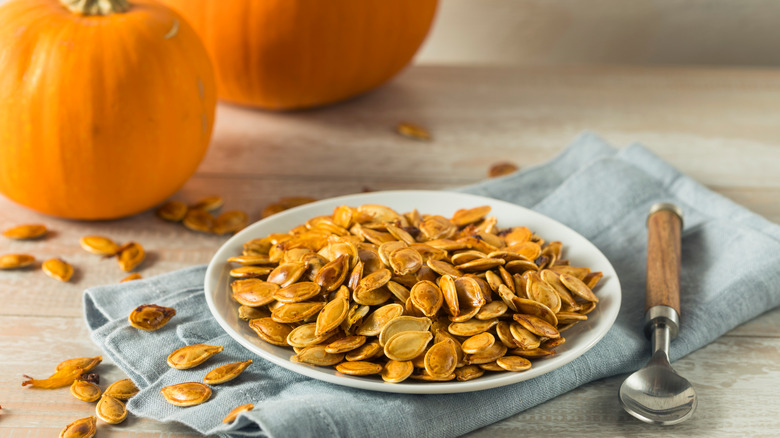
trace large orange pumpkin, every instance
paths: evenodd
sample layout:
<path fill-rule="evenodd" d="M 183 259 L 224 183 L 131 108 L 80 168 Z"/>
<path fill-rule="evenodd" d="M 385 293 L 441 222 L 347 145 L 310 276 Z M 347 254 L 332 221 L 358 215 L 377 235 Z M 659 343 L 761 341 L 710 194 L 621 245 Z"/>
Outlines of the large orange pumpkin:
<path fill-rule="evenodd" d="M 14 201 L 46 214 L 75 219 L 110 219 L 138 213 L 155 205 L 177 191 L 194 172 L 204 155 L 210 139 L 216 103 L 216 87 L 209 57 L 197 35 L 180 16 L 165 6 L 145 0 L 13 0 L 0 6 L 0 191 Z"/>
<path fill-rule="evenodd" d="M 187 18 L 202 38 L 215 64 L 220 98 L 230 102 L 270 109 L 296 109 L 328 104 L 351 97 L 376 87 L 393 77 L 410 61 L 424 39 L 431 25 L 438 0 L 162 0 Z"/>

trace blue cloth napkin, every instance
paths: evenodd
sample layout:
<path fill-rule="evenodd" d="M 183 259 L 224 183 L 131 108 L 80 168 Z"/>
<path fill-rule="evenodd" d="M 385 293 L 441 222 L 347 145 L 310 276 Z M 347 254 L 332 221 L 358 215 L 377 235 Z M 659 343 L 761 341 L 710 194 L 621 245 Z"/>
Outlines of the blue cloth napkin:
<path fill-rule="evenodd" d="M 676 203 L 684 211 L 681 284 L 681 332 L 670 348 L 673 361 L 705 345 L 740 324 L 780 304 L 780 227 L 716 194 L 677 171 L 638 144 L 617 151 L 593 134 L 583 134 L 557 157 L 542 165 L 459 190 L 520 204 L 561 221 L 589 239 L 608 257 L 618 274 L 623 290 L 622 306 L 616 324 L 595 347 L 566 366 L 532 380 L 500 388 L 469 393 L 442 395 L 410 395 L 370 392 L 330 384 L 304 377 L 253 356 L 225 333 L 211 317 L 203 293 L 205 267 L 199 266 L 144 280 L 92 288 L 84 292 L 86 320 L 94 341 L 142 390 L 127 405 L 134 415 L 185 424 L 202 433 L 225 436 L 314 437 L 452 437 L 494 423 L 594 380 L 636 370 L 649 359 L 649 346 L 642 329 L 645 290 L 646 216 L 651 205 L 660 201 Z M 201 381 L 205 373 L 216 365 L 253 358 L 254 362 L 243 375 L 229 384 L 217 386 L 210 402 L 190 408 L 173 407 L 160 397 L 160 387 L 184 381 Z M 192 343 L 224 345 L 224 351 L 210 360 L 210 367 L 183 371 L 168 368 L 164 360 L 173 349 Z M 133 308 L 146 302 L 177 308 L 176 322 L 150 334 L 128 326 L 127 316 Z M 220 420 L 234 407 L 251 401 L 256 407 L 230 426 Z"/>

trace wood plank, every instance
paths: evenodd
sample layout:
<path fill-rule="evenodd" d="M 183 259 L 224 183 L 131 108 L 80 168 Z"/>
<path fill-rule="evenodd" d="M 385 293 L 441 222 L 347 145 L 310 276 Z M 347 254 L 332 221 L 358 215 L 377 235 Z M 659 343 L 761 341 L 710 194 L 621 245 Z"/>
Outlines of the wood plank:
<path fill-rule="evenodd" d="M 665 428 L 640 422 L 624 412 L 618 401 L 618 388 L 626 376 L 617 376 L 588 384 L 527 411 L 467 435 L 465 437 L 493 437 L 497 438 L 567 436 L 614 436 L 651 438 L 659 436 L 676 438 L 728 436 L 771 437 L 780 429 L 780 418 L 776 414 L 778 399 L 776 383 L 780 376 L 780 340 L 760 338 L 745 339 L 727 336 L 674 363 L 673 367 L 694 384 L 700 402 L 692 418 L 681 424 Z"/>
<path fill-rule="evenodd" d="M 0 321 L 0 344 L 3 350 L 0 366 L 0 403 L 2 407 L 0 414 L 0 436 L 55 437 L 65 425 L 76 419 L 94 415 L 95 403 L 87 403 L 74 398 L 67 387 L 51 390 L 40 390 L 21 386 L 23 373 L 38 378 L 44 378 L 52 374 L 58 363 L 68 358 L 102 355 L 101 350 L 91 342 L 86 326 L 81 318 L 1 316 Z M 99 422 L 99 436 L 124 437 L 134 438 L 167 436 L 180 438 L 200 436 L 198 434 L 178 424 L 164 423 L 136 417 L 131 415 L 125 423 L 114 426 Z M 105 356 L 104 361 L 95 370 L 100 376 L 100 386 L 103 390 L 112 382 L 125 378 L 125 374 Z"/>
<path fill-rule="evenodd" d="M 549 159 L 583 130 L 594 130 L 619 146 L 639 140 L 675 166 L 707 185 L 780 186 L 780 175 L 763 163 L 780 161 L 780 148 L 776 148 L 780 128 L 773 119 L 780 106 L 780 78 L 772 70 L 708 69 L 669 67 L 524 67 L 520 68 L 419 66 L 408 70 L 388 85 L 356 99 L 327 108 L 285 113 L 271 113 L 225 105 L 219 107 L 214 143 L 199 171 L 220 174 L 343 176 L 357 179 L 403 177 L 425 174 L 444 180 L 454 174 L 472 180 L 483 178 L 484 170 L 494 161 L 509 160 L 525 166 Z M 405 120 L 421 123 L 432 131 L 434 142 L 418 142 L 401 137 L 394 132 L 396 124 Z M 349 173 L 345 173 L 344 163 L 349 163 Z"/>

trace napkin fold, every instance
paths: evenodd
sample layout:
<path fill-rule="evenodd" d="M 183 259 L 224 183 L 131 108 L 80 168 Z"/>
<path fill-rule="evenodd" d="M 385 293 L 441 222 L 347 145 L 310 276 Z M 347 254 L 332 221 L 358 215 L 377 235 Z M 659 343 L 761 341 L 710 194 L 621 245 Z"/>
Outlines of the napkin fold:
<path fill-rule="evenodd" d="M 286 437 L 450 437 L 460 435 L 511 416 L 593 380 L 639 369 L 649 358 L 649 345 L 643 334 L 646 252 L 646 216 L 652 203 L 673 202 L 684 210 L 681 282 L 681 326 L 679 337 L 671 343 L 671 360 L 675 360 L 707 344 L 742 323 L 780 304 L 780 227 L 714 193 L 668 165 L 638 143 L 617 151 L 594 134 L 585 133 L 549 163 L 457 190 L 512 202 L 559 220 L 589 239 L 607 256 L 619 276 L 623 293 L 620 313 L 612 329 L 592 349 L 566 366 L 531 380 L 499 388 L 460 394 L 426 395 L 380 393 L 339 386 L 304 377 L 256 357 L 230 338 L 211 317 L 203 295 L 204 265 L 142 280 L 87 289 L 84 295 L 85 316 L 93 340 L 142 389 L 126 406 L 136 416 L 183 423 L 202 433 L 231 437 L 251 436 Z M 255 361 L 238 379 L 216 388 L 210 402 L 190 408 L 178 408 L 165 402 L 158 391 L 164 386 L 185 381 L 201 381 L 208 369 L 172 370 L 164 360 L 173 349 L 193 343 L 224 345 L 224 351 L 210 360 L 211 367 L 251 358 Z M 142 332 L 127 325 L 127 316 L 133 308 L 146 302 L 177 308 L 176 323 L 155 332 Z M 220 421 L 235 406 L 251 402 L 256 406 L 231 425 Z"/>

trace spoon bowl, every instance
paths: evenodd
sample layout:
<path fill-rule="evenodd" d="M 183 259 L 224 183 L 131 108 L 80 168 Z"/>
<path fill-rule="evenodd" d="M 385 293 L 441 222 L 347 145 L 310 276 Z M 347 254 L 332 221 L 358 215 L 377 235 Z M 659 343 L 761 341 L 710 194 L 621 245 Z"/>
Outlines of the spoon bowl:
<path fill-rule="evenodd" d="M 672 368 L 663 352 L 658 350 L 653 356 L 646 366 L 629 376 L 620 387 L 619 396 L 624 409 L 635 417 L 645 422 L 664 425 L 672 425 L 687 420 L 693 413 L 697 404 L 697 398 L 693 387 L 689 381 L 680 375 Z"/>

